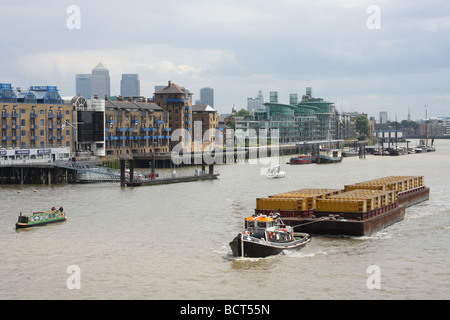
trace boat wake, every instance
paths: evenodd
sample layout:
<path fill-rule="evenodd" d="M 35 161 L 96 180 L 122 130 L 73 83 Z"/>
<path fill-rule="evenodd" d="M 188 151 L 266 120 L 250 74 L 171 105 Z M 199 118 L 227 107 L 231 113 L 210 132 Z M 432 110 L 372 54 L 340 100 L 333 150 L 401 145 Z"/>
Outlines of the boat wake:
<path fill-rule="evenodd" d="M 283 251 L 282 255 L 289 257 L 298 258 L 309 258 L 314 257 L 320 255 L 327 255 L 327 253 L 323 251 L 312 252 L 296 251 Z"/>

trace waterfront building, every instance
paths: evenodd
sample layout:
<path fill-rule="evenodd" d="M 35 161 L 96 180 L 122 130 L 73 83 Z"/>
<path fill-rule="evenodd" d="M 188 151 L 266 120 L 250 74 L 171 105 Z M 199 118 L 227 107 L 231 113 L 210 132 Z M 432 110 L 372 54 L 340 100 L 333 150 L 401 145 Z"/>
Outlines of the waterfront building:
<path fill-rule="evenodd" d="M 216 135 L 223 138 L 223 128 L 219 128 L 219 116 L 217 112 L 211 106 L 204 104 L 200 105 L 192 105 L 192 111 L 194 126 L 197 122 L 201 124 L 202 135 L 203 139 L 203 144 L 207 145 L 211 143 L 215 140 Z M 217 129 L 220 132 L 216 132 Z"/>
<path fill-rule="evenodd" d="M 292 143 L 304 141 L 330 140 L 335 138 L 336 114 L 334 104 L 323 99 L 312 97 L 312 92 L 311 88 L 307 88 L 307 94 L 303 96 L 302 101 L 295 104 L 286 104 L 278 103 L 278 92 L 270 92 L 270 102 L 263 104 L 265 110 L 258 110 L 254 111 L 253 115 L 242 117 L 236 117 L 236 129 L 241 129 L 243 130 L 254 129 L 258 131 L 265 128 L 270 136 L 272 130 L 277 129 L 279 133 L 279 143 Z M 298 96 L 290 94 L 290 101 L 295 103 Z"/>
<path fill-rule="evenodd" d="M 77 133 L 74 137 L 74 151 L 76 152 L 75 156 L 85 155 L 101 157 L 106 155 L 105 146 L 105 100 L 96 98 L 86 99 L 80 95 L 73 98 L 70 102 L 75 108 L 76 112 L 74 112 L 74 121 Z"/>
<path fill-rule="evenodd" d="M 91 74 L 76 74 L 76 95 L 80 95 L 84 97 L 90 98 L 92 96 L 91 93 Z"/>
<path fill-rule="evenodd" d="M 92 70 L 91 81 L 91 96 L 97 96 L 103 98 L 106 96 L 110 96 L 110 78 L 109 71 L 101 62 Z"/>
<path fill-rule="evenodd" d="M 122 74 L 121 84 L 120 95 L 124 97 L 136 97 L 140 96 L 140 84 L 139 75 L 137 74 Z"/>
<path fill-rule="evenodd" d="M 263 105 L 264 101 L 262 91 L 259 91 L 257 97 L 255 98 L 248 97 L 247 100 L 247 111 L 251 113 L 255 110 L 257 110 L 264 109 Z"/>
<path fill-rule="evenodd" d="M 205 87 L 200 89 L 200 98 L 201 104 L 203 104 L 211 106 L 213 109 L 214 107 L 214 89 L 209 87 Z"/>
<path fill-rule="evenodd" d="M 9 84 L 0 84 L 0 102 L 2 103 L 1 124 L 1 148 L 38 148 L 67 147 L 72 151 L 73 141 L 73 106 L 70 104 L 65 104 L 60 95 L 56 86 L 32 86 L 27 90 L 15 89 Z"/>
<path fill-rule="evenodd" d="M 112 155 L 135 154 L 135 153 L 146 154 L 156 152 L 169 152 L 169 148 L 171 136 L 171 129 L 169 126 L 168 113 L 155 103 L 149 102 L 123 101 L 113 101 L 107 100 L 105 103 L 105 120 L 106 124 L 105 131 L 106 155 Z"/>
<path fill-rule="evenodd" d="M 168 113 L 169 121 L 169 125 L 172 131 L 172 132 L 177 129 L 185 129 L 188 134 L 186 137 L 181 137 L 180 140 L 171 142 L 171 148 L 183 141 L 192 140 L 193 123 L 192 104 L 192 93 L 183 87 L 169 81 L 168 85 L 154 93 L 154 102 L 166 112 Z"/>

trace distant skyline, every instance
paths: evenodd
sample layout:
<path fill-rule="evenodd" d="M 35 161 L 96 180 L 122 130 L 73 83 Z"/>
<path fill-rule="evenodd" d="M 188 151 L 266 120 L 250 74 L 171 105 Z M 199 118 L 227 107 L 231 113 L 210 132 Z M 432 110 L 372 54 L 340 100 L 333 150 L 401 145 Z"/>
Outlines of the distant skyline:
<path fill-rule="evenodd" d="M 446 0 L 413 1 L 400 0 L 394 1 L 336 0 L 298 1 L 235 0 L 225 1 L 177 0 L 161 2 L 131 0 L 127 2 L 50 0 L 38 1 L 24 0 L 19 2 L 6 0 L 2 4 L 2 31 L 14 26 L 13 36 L 5 38 L 0 45 L 0 82 L 23 88 L 33 85 L 57 85 L 62 96 L 75 95 L 75 74 L 86 73 L 101 61 L 110 72 L 111 95 L 119 95 L 121 74 L 139 74 L 142 96 L 152 97 L 155 86 L 172 81 L 194 93 L 193 101 L 200 99 L 199 90 L 204 87 L 214 88 L 215 109 L 221 113 L 230 113 L 233 106 L 246 109 L 247 99 L 261 90 L 267 98 L 270 91 L 278 91 L 279 103 L 289 103 L 289 94 L 303 95 L 306 87 L 312 87 L 316 96 L 335 103 L 337 110 L 363 112 L 378 119 L 379 111 L 387 111 L 390 118 L 407 119 L 409 110 L 412 120 L 424 118 L 426 104 L 429 117 L 450 116 L 450 5 Z"/>

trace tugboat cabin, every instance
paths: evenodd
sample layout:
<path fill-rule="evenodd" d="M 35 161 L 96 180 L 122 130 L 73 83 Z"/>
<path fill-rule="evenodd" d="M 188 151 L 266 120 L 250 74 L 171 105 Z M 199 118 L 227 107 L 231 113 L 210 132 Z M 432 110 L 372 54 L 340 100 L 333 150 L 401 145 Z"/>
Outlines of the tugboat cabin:
<path fill-rule="evenodd" d="M 261 216 L 255 217 L 256 216 L 251 216 L 245 219 L 245 227 L 248 229 L 264 229 L 275 226 L 274 225 L 274 219 L 270 217 L 265 216 Z"/>

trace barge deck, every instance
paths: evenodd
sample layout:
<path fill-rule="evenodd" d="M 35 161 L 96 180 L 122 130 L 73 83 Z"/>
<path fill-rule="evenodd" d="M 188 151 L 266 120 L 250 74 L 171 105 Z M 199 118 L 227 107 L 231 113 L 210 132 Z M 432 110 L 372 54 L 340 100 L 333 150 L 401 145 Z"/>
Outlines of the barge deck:
<path fill-rule="evenodd" d="M 346 186 L 344 190 L 322 189 L 303 189 L 257 199 L 256 213 L 279 212 L 285 223 L 293 227 L 295 232 L 302 232 L 312 234 L 345 235 L 356 236 L 369 236 L 405 218 L 405 208 L 428 200 L 430 189 L 423 184 L 423 177 L 409 176 L 393 176 Z"/>

